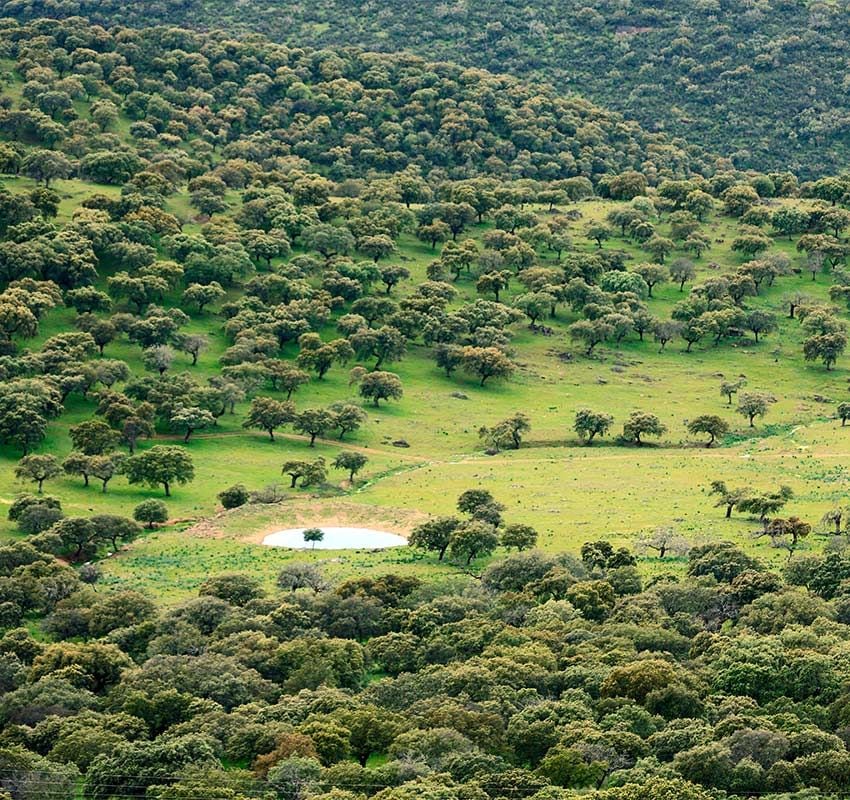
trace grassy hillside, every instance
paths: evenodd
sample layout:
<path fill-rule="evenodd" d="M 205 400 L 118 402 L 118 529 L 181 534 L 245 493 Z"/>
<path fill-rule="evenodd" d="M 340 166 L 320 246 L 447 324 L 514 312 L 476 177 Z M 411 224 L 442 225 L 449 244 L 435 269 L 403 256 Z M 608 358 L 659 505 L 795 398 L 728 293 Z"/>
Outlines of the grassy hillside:
<path fill-rule="evenodd" d="M 451 514 L 457 493 L 474 486 L 488 489 L 505 504 L 508 518 L 536 526 L 543 549 L 574 552 L 590 536 L 601 535 L 619 545 L 630 545 L 659 527 L 672 527 L 693 542 L 730 539 L 780 566 L 788 555 L 771 547 L 768 538 L 752 539 L 760 525 L 744 519 L 725 520 L 707 490 L 712 479 L 766 490 L 787 483 L 796 491 L 790 510 L 813 521 L 842 501 L 849 479 L 840 466 L 847 452 L 844 432 L 834 418 L 835 405 L 845 397 L 848 374 L 842 364 L 830 372 L 802 360 L 800 324 L 787 318 L 782 297 L 795 289 L 827 301 L 828 276 L 804 273 L 783 278 L 746 305 L 770 310 L 780 318 L 780 330 L 757 345 L 750 339 L 719 346 L 701 342 L 688 354 L 678 340 L 661 352 L 648 334 L 644 343 L 633 334 L 617 346 L 604 345 L 589 359 L 568 336 L 568 326 L 580 316 L 565 310 L 546 322 L 553 334 L 547 337 L 519 323 L 511 344 L 520 370 L 511 381 L 480 387 L 475 377 L 457 374 L 447 379 L 431 360 L 428 348 L 413 342 L 406 357 L 391 367 L 403 379 L 404 400 L 367 411 L 368 422 L 344 443 L 322 438 L 312 450 L 303 436 L 283 432 L 271 443 L 266 434 L 242 430 L 248 401 L 220 419 L 215 429 L 196 432 L 186 446 L 195 463 L 196 480 L 175 490 L 167 505 L 176 523 L 171 531 L 149 534 L 103 564 L 104 579 L 174 597 L 193 591 L 208 573 L 243 565 L 271 580 L 291 554 L 259 546 L 263 534 L 299 522 L 365 521 L 376 513 L 393 529 L 407 532 L 428 514 Z M 608 438 L 583 447 L 572 430 L 574 412 L 584 406 L 614 414 L 616 435 L 631 410 L 653 410 L 670 429 L 661 441 L 643 448 L 625 447 Z M 279 467 L 288 458 L 334 457 L 341 447 L 363 451 L 371 460 L 352 489 L 332 472 L 325 498 L 287 489 Z M 48 483 L 68 514 L 125 513 L 152 493 L 116 477 L 105 496 L 72 476 Z M 329 563 L 332 575 L 379 571 L 388 567 L 417 574 L 434 572 L 433 558 L 390 552 L 386 554 L 335 555 Z M 748 388 L 770 391 L 778 398 L 764 421 L 753 431 L 718 392 L 721 379 L 746 376 Z M 715 242 L 697 263 L 696 281 L 735 269 L 743 260 L 728 249 L 737 228 L 733 219 L 716 214 L 704 224 Z M 220 371 L 218 360 L 229 344 L 215 310 L 192 316 L 189 330 L 206 332 L 211 343 L 194 368 L 180 355 L 175 366 L 201 381 Z M 519 410 L 527 414 L 533 426 L 520 451 L 484 456 L 477 431 Z M 283 506 L 239 509 L 197 525 L 217 510 L 216 493 L 235 482 L 256 489 L 277 482 L 287 499 Z M 359 402 L 345 369 L 335 368 L 321 381 L 314 381 L 297 394 L 298 407 L 322 406 L 346 398 Z M 63 458 L 72 450 L 67 428 L 92 416 L 97 402 L 73 397 L 39 449 Z M 700 413 L 719 413 L 733 428 L 719 449 L 706 450 L 686 434 L 685 421 Z M 399 257 L 412 276 L 396 294 L 399 298 L 421 282 L 435 253 L 408 233 L 399 239 Z M 582 235 L 586 226 L 624 204 L 591 200 L 574 206 L 582 215 L 569 226 L 579 253 L 598 249 Z M 663 319 L 684 295 L 670 283 L 657 288 L 647 308 Z M 31 347 L 71 327 L 73 310 L 50 311 Z M 139 348 L 118 341 L 106 349 L 106 357 L 123 359 L 136 374 L 144 374 Z M 8 448 L 2 461 L 5 503 L 26 486 L 11 475 L 19 454 Z M 71 180 L 57 185 L 68 205 L 94 188 Z M 457 283 L 459 305 L 476 299 L 474 282 L 462 277 Z M 635 243 L 615 237 L 602 250 L 621 249 L 640 259 Z M 35 185 L 27 179 L 5 179 L 6 188 L 24 193 Z M 182 438 L 166 428 L 142 447 Z M 501 298 L 508 305 L 525 290 L 516 282 Z M 792 242 L 777 237 L 775 248 L 798 258 Z M 167 199 L 166 210 L 186 207 L 180 191 Z M 493 228 L 489 222 L 468 231 L 474 241 Z M 818 550 L 824 540 L 815 538 L 803 547 Z M 542 253 L 541 263 L 556 264 L 555 255 Z M 319 331 L 327 340 L 334 337 L 332 325 Z M 411 446 L 402 450 L 390 444 L 401 439 Z M 650 559 L 644 563 L 650 571 L 662 566 Z M 109 271 L 96 284 L 105 288 Z M 166 303 L 180 304 L 176 293 Z"/>
<path fill-rule="evenodd" d="M 848 380 L 841 359 L 831 371 L 802 357 L 812 330 L 788 315 L 788 296 L 842 328 L 841 290 L 847 214 L 829 201 L 846 191 L 840 179 L 804 188 L 824 200 L 800 197 L 793 178 L 729 172 L 683 182 L 646 160 L 671 151 L 589 108 L 505 79 L 402 57 L 320 53 L 174 30 L 116 31 L 42 21 L 29 28 L 6 26 L 4 108 L 7 222 L 2 258 L 8 278 L 53 280 L 66 305 L 49 302 L 27 337 L 13 331 L 3 366 L 6 377 L 68 386 L 61 412 L 34 447 L 61 462 L 76 455 L 69 433 L 79 424 L 101 418 L 105 383 L 83 391 L 77 382 L 103 358 L 128 370 L 111 388 L 125 404 L 151 400 L 155 437 L 138 441 L 139 453 L 159 444 L 183 447 L 193 461 L 195 478 L 168 497 L 169 529 L 143 536 L 102 563 L 103 581 L 149 589 L 169 599 L 193 591 L 211 570 L 248 563 L 269 582 L 291 554 L 260 547 L 261 535 L 289 522 L 336 522 L 379 514 L 390 528 L 407 533 L 429 515 L 451 514 L 458 493 L 484 487 L 506 506 L 506 519 L 535 527 L 544 550 L 574 552 L 592 535 L 631 547 L 658 528 L 670 528 L 691 544 L 726 537 L 779 566 L 788 555 L 747 518 L 724 519 L 708 489 L 713 479 L 757 493 L 792 487 L 791 512 L 815 523 L 844 496 L 842 429 L 834 419 Z M 312 448 L 298 423 L 278 425 L 276 440 L 243 426 L 255 399 L 286 400 L 264 369 L 304 361 L 308 347 L 346 338 L 361 348 L 310 381 L 295 393 L 296 414 L 342 402 L 364 408 L 364 422 L 341 443 L 326 424 Z M 72 471 L 46 481 L 70 518 L 106 513 L 124 516 L 156 492 L 119 472 L 103 494 Z M 402 343 L 384 366 L 400 378 L 404 397 L 375 407 L 360 396 L 354 365 L 374 366 L 358 341 L 378 328 Z M 410 573 L 452 573 L 459 564 L 408 551 L 332 558 L 330 571 L 343 575 L 395 566 Z M 290 490 L 280 467 L 288 460 L 333 460 L 345 448 L 369 458 L 353 485 L 333 468 L 319 487 Z M 434 360 L 440 347 L 480 347 L 492 342 L 514 374 L 483 384 L 474 369 L 456 368 L 448 378 Z M 751 428 L 719 392 L 723 379 L 772 396 L 765 419 Z M 238 482 L 254 492 L 277 483 L 284 504 L 250 506 L 216 516 L 218 492 Z M 490 456 L 478 431 L 519 412 L 531 422 L 518 453 L 500 444 Z M 586 447 L 573 430 L 576 411 L 585 407 L 614 416 L 610 435 Z M 623 426 L 636 411 L 654 413 L 666 432 L 641 448 L 620 440 Z M 13 476 L 22 451 L 12 429 L 2 453 L 2 503 L 28 487 Z M 110 319 L 118 326 L 100 356 L 62 337 Z M 700 414 L 721 417 L 719 447 L 708 451 L 685 425 Z M 167 282 L 135 304 L 116 280 L 161 275 Z M 221 280 L 226 290 L 201 312 L 187 300 L 186 287 Z M 649 267 L 665 276 L 670 265 L 690 265 L 683 285 L 665 278 L 651 292 L 636 272 Z M 213 413 L 185 442 L 174 404 Z M 86 284 L 103 293 L 93 315 L 73 310 L 70 291 Z M 577 326 L 610 319 L 613 326 L 589 352 L 575 337 Z M 701 333 L 687 349 L 677 326 L 688 303 Z M 384 298 L 391 304 L 370 322 L 349 313 Z M 546 106 L 579 114 L 552 127 L 541 114 Z M 172 314 L 175 329 L 143 334 L 144 324 Z M 746 325 L 765 311 L 768 331 L 757 343 Z M 185 338 L 206 337 L 196 364 L 184 349 Z M 39 216 L 32 205 L 50 179 L 49 209 Z M 497 273 L 507 284 L 498 297 L 480 281 Z M 549 298 L 541 316 L 520 312 L 535 297 Z M 401 267 L 399 284 L 382 286 L 382 268 Z M 86 266 L 61 255 L 69 235 Z M 167 352 L 162 377 L 150 366 L 157 347 Z M 285 288 L 283 301 L 264 295 L 272 278 Z M 748 278 L 766 265 L 774 276 L 757 287 Z M 656 564 L 647 550 L 647 571 L 676 567 L 675 559 Z M 441 110 L 439 121 L 419 115 L 423 102 Z M 48 355 L 58 344 L 69 349 L 66 365 Z M 673 330 L 663 348 L 655 332 L 659 323 Z M 798 546 L 818 551 L 825 541 L 815 536 Z M 713 314 L 731 314 L 732 322 L 717 330 Z M 3 519 L 0 529 L 20 537 L 16 522 Z M 727 277 L 741 287 L 740 297 L 729 294 Z M 498 158 L 523 145 L 521 159 Z M 645 316 L 642 339 L 631 325 Z M 599 200 L 599 193 L 633 200 Z M 312 345 L 298 333 L 319 334 Z"/>

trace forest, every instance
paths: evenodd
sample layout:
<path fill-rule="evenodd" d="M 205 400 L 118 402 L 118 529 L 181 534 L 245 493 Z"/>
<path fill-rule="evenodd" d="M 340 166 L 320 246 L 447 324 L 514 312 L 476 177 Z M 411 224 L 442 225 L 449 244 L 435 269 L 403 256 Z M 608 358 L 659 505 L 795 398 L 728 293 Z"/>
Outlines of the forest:
<path fill-rule="evenodd" d="M 575 46 L 569 63 L 599 77 L 574 95 L 565 74 L 548 73 L 544 48 L 531 65 L 470 35 L 451 47 L 463 14 L 484 14 L 489 5 L 433 9 L 441 21 L 405 53 L 389 46 L 426 7 L 391 15 L 372 8 L 331 29 L 328 2 L 264 17 L 262 4 L 135 5 L 5 3 L 0 25 L 0 800 L 704 800 L 844 797 L 850 789 L 850 473 L 847 469 L 850 182 L 840 142 L 822 138 L 823 159 L 767 119 L 739 122 L 747 154 L 719 118 L 684 129 L 648 109 L 644 118 L 605 94 L 601 67 Z M 725 46 L 715 30 L 694 20 L 731 14 L 770 37 L 778 14 L 807 14 L 807 30 L 823 36 L 840 5 L 756 4 L 744 12 L 706 1 L 693 7 L 694 40 Z M 629 4 L 602 4 L 559 21 L 565 37 L 581 29 L 600 54 Z M 356 526 L 395 533 L 404 547 L 331 549 L 327 532 Z M 663 30 L 682 17 L 668 4 L 639 12 Z M 270 546 L 269 538 L 295 529 L 301 547 Z M 659 61 L 640 79 L 657 86 L 671 64 Z M 509 46 L 494 13 L 485 35 Z M 759 103 L 735 89 L 750 116 Z M 822 84 L 840 114 L 840 91 Z M 552 47 L 567 45 L 537 26 Z"/>
<path fill-rule="evenodd" d="M 844 171 L 849 154 L 847 137 L 850 103 L 846 75 L 850 66 L 848 7 L 847 1 L 805 0 L 600 0 L 592 3 L 585 0 L 484 0 L 449 3 L 412 3 L 401 0 L 322 0 L 299 3 L 277 0 L 234 3 L 229 0 L 163 0 L 143 5 L 106 0 L 4 0 L 0 11 L 17 19 L 84 14 L 103 24 L 148 25 L 155 22 L 243 33 L 259 31 L 280 42 L 326 48 L 355 45 L 372 51 L 415 52 L 431 60 L 448 61 L 550 83 L 563 93 L 577 94 L 640 123 L 646 130 L 684 139 L 710 156 L 723 156 L 742 169 L 790 170 L 808 179 Z"/>

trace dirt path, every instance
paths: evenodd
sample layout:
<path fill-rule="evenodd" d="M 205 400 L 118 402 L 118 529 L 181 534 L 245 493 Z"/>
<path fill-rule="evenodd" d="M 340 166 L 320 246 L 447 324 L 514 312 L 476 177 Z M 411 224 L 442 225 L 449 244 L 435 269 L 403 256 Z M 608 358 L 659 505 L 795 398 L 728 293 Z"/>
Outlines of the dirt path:
<path fill-rule="evenodd" d="M 404 461 L 414 462 L 421 461 L 421 457 L 405 452 L 406 448 L 392 448 L 382 449 L 354 444 L 345 440 L 321 438 L 316 438 L 316 443 L 331 446 L 343 447 L 347 450 L 359 452 L 369 455 L 385 456 L 390 455 Z M 241 431 L 221 431 L 210 433 L 194 433 L 189 442 L 196 440 L 220 439 L 235 437 L 246 437 L 252 435 Z M 275 440 L 282 440 L 302 442 L 309 442 L 310 436 L 287 433 L 275 433 Z M 183 442 L 184 436 L 177 434 L 157 434 L 152 441 L 174 441 Z"/>

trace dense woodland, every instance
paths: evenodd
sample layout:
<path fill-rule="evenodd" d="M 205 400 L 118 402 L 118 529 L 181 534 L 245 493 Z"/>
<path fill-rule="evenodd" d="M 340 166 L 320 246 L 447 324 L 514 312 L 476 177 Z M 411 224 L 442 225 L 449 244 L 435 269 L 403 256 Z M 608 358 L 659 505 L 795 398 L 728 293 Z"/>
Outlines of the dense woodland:
<path fill-rule="evenodd" d="M 412 524 L 408 548 L 429 571 L 343 575 L 310 553 L 287 559 L 270 582 L 247 569 L 210 575 L 177 603 L 120 584 L 109 563 L 163 529 L 182 531 L 173 509 L 203 517 L 347 495 L 391 473 L 385 452 L 411 444 L 359 438 L 416 411 L 409 390 L 422 377 L 430 392 L 466 405 L 478 450 L 497 457 L 528 445 L 547 409 L 516 401 L 543 342 L 551 364 L 626 366 L 622 352 L 687 373 L 699 357 L 729 364 L 674 424 L 652 400 L 573 405 L 557 422 L 569 435 L 560 449 L 618 448 L 626 459 L 651 448 L 688 448 L 694 461 L 738 441 L 758 441 L 772 415 L 794 423 L 767 377 L 829 387 L 816 415 L 837 436 L 850 416 L 842 365 L 847 338 L 850 178 L 830 175 L 829 160 L 796 174 L 793 156 L 750 170 L 692 147 L 542 84 L 410 55 L 283 45 L 261 38 L 171 28 L 104 27 L 74 18 L 0 21 L 0 433 L 5 516 L 0 554 L 0 786 L 15 800 L 141 798 L 152 800 L 413 800 L 707 798 L 759 794 L 804 798 L 845 794 L 850 786 L 848 510 L 842 497 L 801 518 L 793 488 L 726 481 L 721 458 L 700 488 L 721 518 L 745 526 L 747 542 L 685 538 L 662 520 L 632 548 L 611 545 L 603 528 L 544 547 L 534 517 L 518 520 L 515 499 L 480 487 L 439 485 L 453 507 Z M 224 458 L 203 445 L 205 435 L 242 441 L 244 460 L 281 453 L 263 486 L 223 481 Z M 747 352 L 764 359 L 759 383 L 739 371 Z M 6 2 L 3 10 L 22 19 L 43 9 Z M 195 485 L 201 498 L 192 510 L 176 503 Z M 754 541 L 778 555 L 769 564 L 752 553 Z M 502 54 L 499 70 L 523 69 Z M 83 9 L 105 22 L 110 8 Z"/>
<path fill-rule="evenodd" d="M 639 0 L 500 2 L 411 3 L 400 0 L 372 0 L 366 4 L 349 0 L 291 3 L 274 0 L 237 4 L 221 0 L 192 0 L 138 4 L 116 2 L 11 0 L 0 5 L 4 13 L 22 18 L 84 13 L 107 25 L 116 21 L 139 26 L 155 22 L 262 32 L 279 41 L 323 47 L 358 45 L 370 50 L 411 51 L 424 56 L 550 82 L 564 92 L 575 92 L 640 122 L 646 129 L 684 138 L 707 152 L 731 157 L 739 168 L 790 169 L 807 178 L 840 172 L 847 164 L 848 92 L 848 3 L 801 0 L 672 0 Z"/>
<path fill-rule="evenodd" d="M 203 583 L 198 597 L 160 611 L 148 597 L 129 591 L 104 594 L 85 584 L 78 573 L 22 542 L 0 548 L 5 596 L 13 592 L 43 615 L 50 642 L 36 640 L 26 628 L 9 627 L 1 639 L 3 741 L 1 782 L 16 798 L 71 798 L 82 773 L 87 798 L 310 798 L 404 800 L 408 798 L 534 798 L 544 800 L 582 796 L 611 800 L 654 797 L 701 800 L 721 793 L 802 798 L 844 792 L 850 780 L 847 675 L 850 559 L 838 553 L 798 559 L 783 579 L 728 543 L 691 550 L 685 578 L 662 575 L 643 583 L 631 553 L 602 542 L 586 543 L 579 557 L 525 552 L 492 564 L 479 578 L 464 578 L 437 585 L 392 575 L 349 580 L 330 588 L 314 564 L 295 561 L 280 573 L 277 592 L 266 592 L 247 574 L 220 574 Z"/>

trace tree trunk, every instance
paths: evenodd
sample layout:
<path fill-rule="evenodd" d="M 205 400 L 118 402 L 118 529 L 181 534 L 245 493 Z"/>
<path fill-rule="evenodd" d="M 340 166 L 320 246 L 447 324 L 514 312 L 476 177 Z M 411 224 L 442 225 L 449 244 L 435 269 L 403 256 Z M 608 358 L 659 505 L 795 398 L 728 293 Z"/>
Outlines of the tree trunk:
<path fill-rule="evenodd" d="M 165 481 L 163 483 L 165 495 L 166 497 L 170 497 L 170 487 L 169 482 Z"/>

